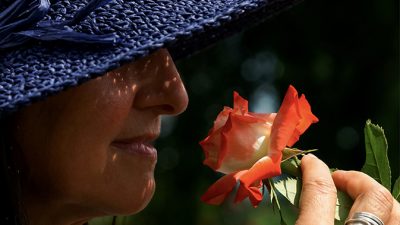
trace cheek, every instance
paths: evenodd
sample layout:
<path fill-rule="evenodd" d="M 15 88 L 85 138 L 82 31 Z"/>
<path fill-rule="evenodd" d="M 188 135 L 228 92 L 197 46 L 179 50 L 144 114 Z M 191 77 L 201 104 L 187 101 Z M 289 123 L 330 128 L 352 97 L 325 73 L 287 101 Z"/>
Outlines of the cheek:
<path fill-rule="evenodd" d="M 120 214 L 125 215 L 137 213 L 145 207 L 152 198 L 155 188 L 154 174 L 155 162 L 150 162 L 139 157 L 115 151 L 111 148 L 100 149 L 102 150 L 97 149 L 98 154 L 90 158 L 78 157 L 68 162 L 58 162 L 59 169 L 53 167 L 53 171 L 63 171 L 49 175 L 56 178 L 51 184 L 54 188 L 54 193 L 56 198 L 60 198 L 81 206 L 92 209 L 99 214 Z M 94 152 L 96 149 L 88 149 L 89 152 Z"/>
<path fill-rule="evenodd" d="M 87 95 L 78 92 L 79 98 L 69 92 L 35 105 L 26 110 L 18 116 L 15 134 L 16 140 L 22 151 L 26 168 L 25 188 L 31 197 L 51 201 L 72 202 L 79 205 L 84 205 L 88 208 L 119 213 L 139 211 L 147 204 L 154 192 L 154 182 L 153 175 L 154 165 L 144 163 L 140 160 L 127 158 L 112 151 L 110 144 L 121 130 L 131 109 L 132 96 L 124 96 L 112 95 L 110 88 L 104 87 L 100 90 L 91 90 Z M 76 99 L 71 102 L 67 99 Z"/>
<path fill-rule="evenodd" d="M 155 161 L 144 160 L 136 156 L 112 149 L 107 141 L 103 142 L 98 141 L 109 138 L 106 131 L 110 131 L 110 129 L 99 129 L 90 133 L 95 135 L 75 135 L 86 133 L 85 128 L 72 134 L 64 134 L 62 139 L 51 139 L 49 142 L 29 147 L 25 146 L 25 149 L 30 149 L 27 155 L 27 162 L 30 169 L 28 189 L 38 191 L 30 193 L 40 198 L 46 198 L 52 201 L 70 202 L 93 210 L 99 214 L 132 214 L 138 212 L 146 206 L 153 196 L 155 185 L 153 174 L 154 173 Z M 76 138 L 64 138 L 68 136 Z"/>
<path fill-rule="evenodd" d="M 117 152 L 110 147 L 110 143 L 119 135 L 125 124 L 130 113 L 134 94 L 124 94 L 119 86 L 104 84 L 100 79 L 101 84 L 88 82 L 85 88 L 65 92 L 56 96 L 27 110 L 25 115 L 21 115 L 19 123 L 22 128 L 16 133 L 17 140 L 22 149 L 29 172 L 26 189 L 30 195 L 42 200 L 66 202 L 93 210 L 99 214 L 130 214 L 138 212 L 147 205 L 153 194 L 155 186 L 153 175 L 155 162 L 149 162 L 125 153 Z"/>

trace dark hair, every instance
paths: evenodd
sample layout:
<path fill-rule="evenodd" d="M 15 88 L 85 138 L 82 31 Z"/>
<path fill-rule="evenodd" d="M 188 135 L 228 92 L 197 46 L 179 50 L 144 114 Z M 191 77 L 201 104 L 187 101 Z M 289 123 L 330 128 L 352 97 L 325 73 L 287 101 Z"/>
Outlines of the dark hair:
<path fill-rule="evenodd" d="M 16 159 L 18 154 L 13 147 L 12 143 L 12 139 L 9 119 L 11 118 L 10 114 L 0 113 L 0 158 L 1 156 L 0 165 L 0 178 L 1 182 L 0 187 L 0 193 L 1 199 L 0 203 L 2 210 L 0 210 L 0 224 L 5 225 L 26 225 L 27 223 L 23 208 L 23 203 L 21 197 L 21 172 L 19 164 Z"/>

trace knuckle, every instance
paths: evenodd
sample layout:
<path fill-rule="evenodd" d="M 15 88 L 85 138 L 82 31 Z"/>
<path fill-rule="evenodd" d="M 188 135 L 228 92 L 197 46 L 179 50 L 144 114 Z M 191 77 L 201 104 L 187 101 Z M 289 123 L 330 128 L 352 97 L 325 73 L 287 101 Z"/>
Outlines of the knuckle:
<path fill-rule="evenodd" d="M 329 180 L 323 179 L 315 179 L 317 180 L 312 180 L 304 182 L 303 184 L 303 188 L 306 189 L 310 190 L 316 193 L 328 195 L 332 195 L 336 196 L 337 194 L 337 190 L 333 182 Z"/>
<path fill-rule="evenodd" d="M 392 208 L 393 204 L 393 198 L 391 194 L 385 187 L 381 186 L 375 189 L 370 192 L 371 199 L 375 202 L 377 208 L 385 209 L 389 211 L 390 212 Z"/>

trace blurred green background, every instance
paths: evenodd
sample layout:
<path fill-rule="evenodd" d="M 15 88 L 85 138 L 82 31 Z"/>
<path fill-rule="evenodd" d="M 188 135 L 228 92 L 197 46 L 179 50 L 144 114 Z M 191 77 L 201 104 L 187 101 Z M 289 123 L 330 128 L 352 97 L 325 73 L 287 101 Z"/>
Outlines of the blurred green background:
<path fill-rule="evenodd" d="M 308 0 L 291 9 L 259 25 L 218 43 L 192 56 L 176 63 L 186 84 L 190 102 L 187 111 L 177 118 L 165 118 L 161 138 L 156 144 L 159 150 L 159 157 L 156 173 L 157 188 L 154 198 L 146 209 L 129 219 L 135 224 L 150 225 L 167 225 L 188 224 L 192 225 L 225 224 L 234 225 L 279 224 L 279 215 L 272 213 L 265 202 L 255 210 L 246 203 L 236 205 L 226 204 L 221 207 L 208 206 L 200 202 L 199 198 L 209 185 L 218 179 L 219 175 L 202 165 L 203 154 L 198 142 L 206 136 L 216 116 L 224 105 L 232 106 L 232 91 L 236 90 L 244 97 L 249 99 L 250 109 L 257 112 L 274 112 L 278 109 L 283 96 L 289 84 L 293 84 L 299 92 L 305 94 L 320 122 L 311 126 L 295 146 L 301 149 L 319 148 L 316 155 L 322 159 L 331 167 L 346 169 L 360 170 L 365 158 L 363 127 L 367 119 L 384 127 L 389 146 L 389 157 L 394 179 L 399 176 L 400 153 L 399 134 L 400 121 L 399 92 L 400 81 L 399 72 L 399 2 L 387 0 L 381 1 L 354 1 L 340 2 Z"/>

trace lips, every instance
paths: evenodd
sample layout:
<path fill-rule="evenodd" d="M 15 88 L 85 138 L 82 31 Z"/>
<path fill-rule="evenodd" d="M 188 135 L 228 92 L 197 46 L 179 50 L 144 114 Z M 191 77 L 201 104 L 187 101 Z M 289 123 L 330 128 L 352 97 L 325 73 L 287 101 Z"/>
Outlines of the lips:
<path fill-rule="evenodd" d="M 118 149 L 130 154 L 144 157 L 148 157 L 153 159 L 156 160 L 157 158 L 157 152 L 156 148 L 152 145 L 152 143 L 158 136 L 159 135 L 151 134 L 148 134 L 144 135 L 131 138 L 116 140 L 110 144 Z"/>

